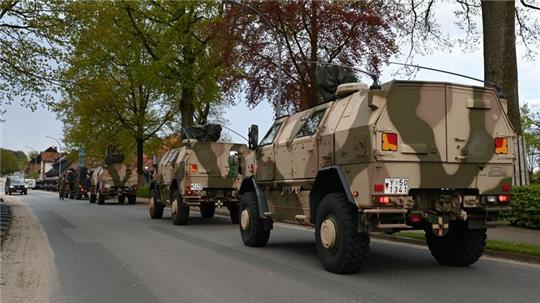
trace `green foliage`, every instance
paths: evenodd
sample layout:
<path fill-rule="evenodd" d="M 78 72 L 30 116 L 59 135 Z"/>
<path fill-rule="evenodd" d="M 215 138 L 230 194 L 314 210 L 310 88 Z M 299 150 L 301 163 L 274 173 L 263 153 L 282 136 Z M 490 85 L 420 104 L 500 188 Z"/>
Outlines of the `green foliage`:
<path fill-rule="evenodd" d="M 150 194 L 149 187 L 145 186 L 139 186 L 137 192 L 137 197 L 148 198 L 150 197 Z"/>
<path fill-rule="evenodd" d="M 26 154 L 22 151 L 15 151 L 7 149 L 0 148 L 0 175 L 5 175 L 10 174 L 17 171 L 25 169 L 28 161 Z"/>
<path fill-rule="evenodd" d="M 521 114 L 521 122 L 523 130 L 523 137 L 526 143 L 528 160 L 529 170 L 532 175 L 531 182 L 535 179 L 538 183 L 538 178 L 532 173 L 535 169 L 539 168 L 540 164 L 540 113 L 531 111 L 526 103 L 520 108 Z"/>
<path fill-rule="evenodd" d="M 503 217 L 514 225 L 531 228 L 540 229 L 540 184 L 534 184 L 534 185 L 515 187 L 512 190 L 512 199 L 511 206 L 512 210 Z"/>

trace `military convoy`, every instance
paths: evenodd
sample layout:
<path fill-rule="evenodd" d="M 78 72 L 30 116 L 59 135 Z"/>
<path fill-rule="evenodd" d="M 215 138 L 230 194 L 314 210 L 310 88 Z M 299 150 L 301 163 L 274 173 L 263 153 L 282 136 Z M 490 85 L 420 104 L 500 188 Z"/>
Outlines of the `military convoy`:
<path fill-rule="evenodd" d="M 136 171 L 122 163 L 124 159 L 123 154 L 119 153 L 114 146 L 110 146 L 106 158 L 105 165 L 95 168 L 92 174 L 89 199 L 90 203 L 104 204 L 106 200 L 113 197 L 117 198 L 119 204 L 124 204 L 127 197 L 128 204 L 135 204 L 138 185 L 138 177 Z"/>
<path fill-rule="evenodd" d="M 323 267 L 332 273 L 351 273 L 359 270 L 369 249 L 370 233 L 374 231 L 393 232 L 416 229 L 425 230 L 427 243 L 434 258 L 443 265 L 464 266 L 474 263 L 482 255 L 486 241 L 486 212 L 508 208 L 513 170 L 513 152 L 511 148 L 514 132 L 506 114 L 506 100 L 499 99 L 495 89 L 440 82 L 392 81 L 376 88 L 360 83 L 347 83 L 336 87 L 337 100 L 324 103 L 310 109 L 277 119 L 259 143 L 257 127 L 251 127 L 249 134 L 250 148 L 256 152 L 256 174 L 243 179 L 240 189 L 240 233 L 245 246 L 266 246 L 274 221 L 311 226 L 315 228 L 316 249 Z"/>
<path fill-rule="evenodd" d="M 184 130 L 182 146 L 166 152 L 155 165 L 157 173 L 150 187 L 149 213 L 151 218 L 156 219 L 162 218 L 165 206 L 170 204 L 173 223 L 177 225 L 187 224 L 191 207 L 198 207 L 203 218 L 212 218 L 217 207 L 228 207 L 232 223 L 238 223 L 239 215 L 238 208 L 239 198 L 238 191 L 244 177 L 249 175 L 253 168 L 246 163 L 254 161 L 249 159 L 251 152 L 245 144 L 224 143 L 216 142 L 219 138 L 221 133 L 221 125 L 210 124 L 202 127 L 191 127 Z"/>

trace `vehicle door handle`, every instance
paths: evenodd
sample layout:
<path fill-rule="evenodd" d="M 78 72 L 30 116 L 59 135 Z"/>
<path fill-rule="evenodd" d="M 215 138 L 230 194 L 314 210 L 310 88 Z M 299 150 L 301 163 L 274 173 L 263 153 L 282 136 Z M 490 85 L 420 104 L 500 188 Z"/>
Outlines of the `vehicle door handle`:
<path fill-rule="evenodd" d="M 455 159 L 458 160 L 466 160 L 467 158 L 467 156 L 456 156 Z"/>

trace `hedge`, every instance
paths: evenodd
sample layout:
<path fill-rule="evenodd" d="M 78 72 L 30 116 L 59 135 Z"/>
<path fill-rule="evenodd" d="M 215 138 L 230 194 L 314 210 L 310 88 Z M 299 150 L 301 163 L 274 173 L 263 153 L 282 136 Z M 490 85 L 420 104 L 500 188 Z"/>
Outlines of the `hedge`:
<path fill-rule="evenodd" d="M 150 197 L 149 188 L 145 186 L 142 186 L 138 188 L 137 193 L 137 197 L 148 198 Z"/>
<path fill-rule="evenodd" d="M 532 184 L 534 185 L 515 187 L 512 190 L 512 199 L 511 206 L 512 210 L 504 216 L 504 219 L 508 220 L 511 224 L 529 228 L 540 229 L 540 184 Z"/>

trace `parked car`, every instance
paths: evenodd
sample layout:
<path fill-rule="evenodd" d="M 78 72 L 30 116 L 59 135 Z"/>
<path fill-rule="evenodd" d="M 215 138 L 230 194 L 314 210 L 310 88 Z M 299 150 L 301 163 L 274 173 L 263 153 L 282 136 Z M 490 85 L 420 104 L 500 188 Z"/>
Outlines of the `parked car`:
<path fill-rule="evenodd" d="M 5 183 L 5 193 L 6 195 L 10 195 L 15 192 L 26 195 L 27 193 L 27 188 L 26 188 L 24 180 L 19 178 L 7 177 Z"/>
<path fill-rule="evenodd" d="M 26 188 L 30 188 L 32 189 L 36 188 L 36 180 L 34 179 L 24 179 L 24 181 Z"/>

